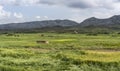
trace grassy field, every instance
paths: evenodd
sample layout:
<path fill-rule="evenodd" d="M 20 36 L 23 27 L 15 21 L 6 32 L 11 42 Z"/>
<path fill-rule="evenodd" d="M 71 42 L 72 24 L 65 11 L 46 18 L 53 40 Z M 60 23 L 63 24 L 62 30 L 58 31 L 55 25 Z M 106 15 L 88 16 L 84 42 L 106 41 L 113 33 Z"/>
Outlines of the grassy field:
<path fill-rule="evenodd" d="M 17 34 L 13 35 L 3 34 L 0 35 L 0 71 L 119 71 L 120 69 L 120 35 L 116 34 L 102 35 L 93 36 L 95 35 L 77 34 L 64 34 L 46 33 L 36 33 L 32 34 Z M 36 43 L 36 41 L 47 41 L 50 43 Z"/>

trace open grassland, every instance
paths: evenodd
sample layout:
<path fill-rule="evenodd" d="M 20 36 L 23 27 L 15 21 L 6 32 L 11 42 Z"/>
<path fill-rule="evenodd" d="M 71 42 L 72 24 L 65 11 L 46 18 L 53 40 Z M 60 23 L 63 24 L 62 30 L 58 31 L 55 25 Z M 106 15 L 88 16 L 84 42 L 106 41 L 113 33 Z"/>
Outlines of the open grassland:
<path fill-rule="evenodd" d="M 14 35 L 2 34 L 0 36 L 0 71 L 120 71 L 120 35 L 116 34 L 102 35 L 92 36 L 94 35 L 78 34 L 65 34 L 45 33 L 35 33 L 33 34 L 12 34 Z M 47 41 L 50 43 L 38 43 L 35 41 Z"/>

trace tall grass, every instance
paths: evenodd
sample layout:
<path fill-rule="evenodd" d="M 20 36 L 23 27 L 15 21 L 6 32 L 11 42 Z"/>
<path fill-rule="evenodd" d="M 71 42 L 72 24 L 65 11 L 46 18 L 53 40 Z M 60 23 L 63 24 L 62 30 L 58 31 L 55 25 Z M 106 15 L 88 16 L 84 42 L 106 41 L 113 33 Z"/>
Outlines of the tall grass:
<path fill-rule="evenodd" d="M 33 33 L 29 34 L 16 34 L 20 36 L 19 37 L 13 36 L 0 35 L 0 71 L 119 71 L 120 69 L 120 51 L 119 53 L 120 47 L 119 49 L 120 45 L 120 35 L 112 36 L 114 35 L 96 35 L 98 36 L 93 35 L 87 36 L 89 35 L 81 34 L 65 34 L 47 33 L 37 33 L 31 34 Z M 41 43 L 37 43 L 35 42 L 39 40 L 43 41 L 49 41 L 49 44 Z M 41 36 L 41 34 L 44 34 L 44 36 Z"/>

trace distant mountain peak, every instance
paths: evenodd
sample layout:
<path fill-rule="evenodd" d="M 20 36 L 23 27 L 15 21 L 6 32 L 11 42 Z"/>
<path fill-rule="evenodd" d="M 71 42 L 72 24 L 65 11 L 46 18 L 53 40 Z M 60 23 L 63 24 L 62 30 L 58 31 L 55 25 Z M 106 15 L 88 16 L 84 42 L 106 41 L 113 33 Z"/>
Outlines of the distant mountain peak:
<path fill-rule="evenodd" d="M 91 19 L 98 19 L 95 17 L 90 17 L 92 18 L 88 18 Z"/>
<path fill-rule="evenodd" d="M 119 24 L 120 26 L 120 15 L 115 15 L 109 18 L 104 19 L 100 19 L 93 17 L 87 19 L 80 23 L 81 26 L 86 26 L 95 25 L 93 26 L 106 25 L 117 24 L 118 25 Z"/>
<path fill-rule="evenodd" d="M 113 15 L 115 16 L 111 16 L 114 17 L 120 17 L 120 15 Z"/>
<path fill-rule="evenodd" d="M 120 15 L 115 15 L 111 17 L 110 18 L 110 19 L 119 20 L 120 20 Z"/>
<path fill-rule="evenodd" d="M 22 23 L 18 23 L 12 24 L 14 23 L 8 24 L 6 24 L 0 25 L 0 29 L 33 29 L 37 28 L 50 27 L 58 26 L 65 27 L 75 26 L 79 24 L 78 23 L 70 20 L 65 20 L 67 19 L 63 20 L 50 20 L 38 21 L 26 22 Z"/>

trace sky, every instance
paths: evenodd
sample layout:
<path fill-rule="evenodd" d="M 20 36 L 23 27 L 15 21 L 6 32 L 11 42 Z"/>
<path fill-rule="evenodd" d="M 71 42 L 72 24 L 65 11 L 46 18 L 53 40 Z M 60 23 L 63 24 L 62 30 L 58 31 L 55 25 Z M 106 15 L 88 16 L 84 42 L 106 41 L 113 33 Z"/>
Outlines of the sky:
<path fill-rule="evenodd" d="M 85 19 L 90 17 L 94 17 L 103 19 L 104 18 L 108 18 L 114 15 L 120 15 L 120 0 L 0 0 L 0 24 L 11 23 L 25 22 L 32 21 L 50 20 L 61 19 L 61 20 L 65 19 L 69 19 L 77 22 L 81 22 Z"/>

